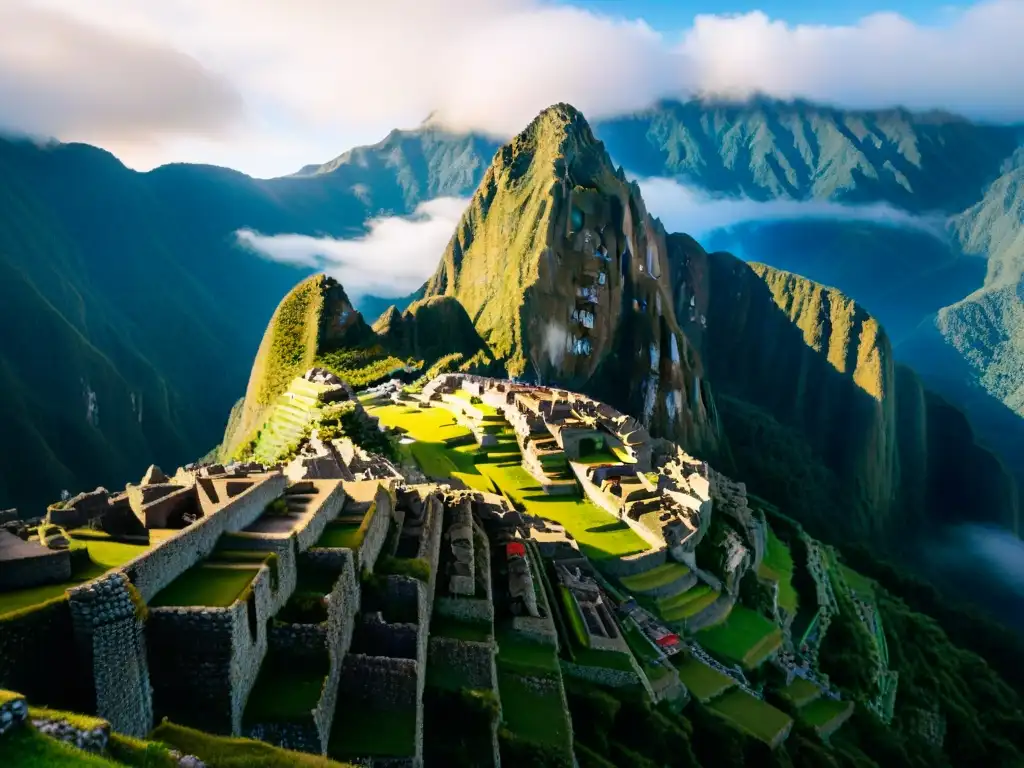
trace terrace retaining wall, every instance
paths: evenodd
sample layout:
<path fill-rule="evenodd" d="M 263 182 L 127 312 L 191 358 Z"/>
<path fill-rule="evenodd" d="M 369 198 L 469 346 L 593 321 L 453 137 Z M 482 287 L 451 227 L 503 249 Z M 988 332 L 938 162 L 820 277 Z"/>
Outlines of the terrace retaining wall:
<path fill-rule="evenodd" d="M 262 513 L 268 503 L 282 494 L 287 481 L 283 474 L 277 473 L 232 498 L 212 514 L 202 518 L 144 553 L 122 565 L 119 570 L 126 575 L 147 603 L 161 590 L 183 573 L 213 551 L 221 535 L 226 532 L 237 532 L 254 522 Z"/>
<path fill-rule="evenodd" d="M 314 546 L 330 521 L 337 517 L 343 506 L 346 499 L 344 488 L 341 482 L 337 481 L 335 487 L 325 499 L 317 511 L 302 529 L 295 532 L 299 551 L 303 552 Z"/>
<path fill-rule="evenodd" d="M 600 561 L 600 569 L 609 574 L 619 577 L 628 576 L 643 573 L 667 562 L 668 549 L 663 546 L 657 549 L 653 549 L 649 551 L 617 558 L 608 558 Z"/>
<path fill-rule="evenodd" d="M 468 688 L 497 690 L 497 681 L 494 644 L 490 642 L 471 641 L 439 636 L 432 636 L 429 641 L 428 665 L 445 664 L 459 669 L 460 673 L 465 676 L 466 683 Z"/>
<path fill-rule="evenodd" d="M 110 722 L 115 730 L 136 737 L 145 736 L 153 726 L 153 710 L 143 622 L 140 615 L 141 606 L 137 607 L 130 592 L 127 577 L 120 572 L 112 572 L 89 583 L 67 590 L 75 642 L 81 656 L 91 668 L 97 714 Z"/>
<path fill-rule="evenodd" d="M 242 717 L 248 696 L 254 684 L 268 646 L 267 621 L 272 600 L 269 567 L 262 566 L 253 581 L 249 600 L 237 600 L 227 608 L 189 607 L 164 607 L 152 609 L 149 626 L 149 661 L 153 670 L 154 705 L 158 716 L 168 716 L 176 722 L 214 732 L 238 735 L 242 733 Z"/>

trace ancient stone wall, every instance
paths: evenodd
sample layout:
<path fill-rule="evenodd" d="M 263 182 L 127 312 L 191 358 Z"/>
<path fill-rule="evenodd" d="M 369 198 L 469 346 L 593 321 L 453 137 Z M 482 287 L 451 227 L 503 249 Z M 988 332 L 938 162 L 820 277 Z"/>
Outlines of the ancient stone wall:
<path fill-rule="evenodd" d="M 494 622 L 494 609 L 493 602 L 485 599 L 440 597 L 435 602 L 435 608 L 438 612 L 442 616 L 473 622 Z"/>
<path fill-rule="evenodd" d="M 358 566 L 360 570 L 365 569 L 372 571 L 378 557 L 386 539 L 390 525 L 393 506 L 391 497 L 387 490 L 382 487 L 377 491 L 372 509 L 372 517 L 358 553 Z"/>
<path fill-rule="evenodd" d="M 268 647 L 271 652 L 285 654 L 290 658 L 298 660 L 325 661 L 328 657 L 328 630 L 326 622 L 322 624 L 306 624 L 272 623 L 268 630 Z"/>
<path fill-rule="evenodd" d="M 18 540 L 15 544 L 21 549 L 23 544 L 25 549 L 35 548 L 39 551 L 36 556 L 11 558 L 3 560 L 0 569 L 0 591 L 23 589 L 46 584 L 57 584 L 68 581 L 71 576 L 71 563 L 69 550 L 50 550 L 40 544 L 32 544 Z M 14 537 L 6 532 L 0 531 L 0 536 Z"/>
<path fill-rule="evenodd" d="M 152 609 L 148 632 L 150 665 L 153 670 L 154 703 L 157 715 L 170 717 L 173 721 L 215 732 L 241 734 L 244 708 L 268 647 L 267 624 L 272 599 L 269 568 L 263 566 L 253 582 L 251 596 L 226 608 L 172 607 Z"/>
<path fill-rule="evenodd" d="M 236 496 L 212 515 L 202 518 L 178 533 L 125 564 L 120 569 L 132 582 L 147 602 L 186 570 L 213 551 L 222 533 L 239 531 L 254 522 L 263 512 L 267 504 L 283 492 L 286 482 L 284 475 L 276 474 Z"/>
<path fill-rule="evenodd" d="M 633 671 L 620 670 L 604 667 L 576 664 L 571 662 L 561 661 L 562 673 L 604 686 L 622 688 L 641 685 L 646 679 L 643 675 Z"/>
<path fill-rule="evenodd" d="M 667 562 L 667 549 L 663 547 L 634 555 L 616 558 L 608 558 L 602 562 L 602 569 L 613 576 L 622 577 L 641 573 Z"/>
<path fill-rule="evenodd" d="M 141 605 L 137 605 L 130 592 L 127 577 L 118 572 L 112 572 L 87 584 L 67 590 L 75 640 L 81 656 L 90 661 L 95 692 L 97 714 L 110 722 L 113 728 L 119 732 L 138 737 L 145 736 L 153 726 L 153 711 Z"/>
<path fill-rule="evenodd" d="M 395 659 L 357 654 L 349 654 L 344 661 L 339 686 L 339 694 L 349 708 L 368 706 L 374 709 L 395 712 L 410 711 L 418 707 L 417 661 L 410 659 Z"/>
<path fill-rule="evenodd" d="M 496 690 L 497 683 L 494 656 L 495 652 L 493 643 L 462 640 L 448 637 L 434 636 L 429 641 L 428 665 L 438 664 L 447 665 L 458 668 L 465 677 L 467 688 Z"/>
<path fill-rule="evenodd" d="M 314 546 L 322 534 L 327 524 L 337 516 L 344 504 L 346 496 L 342 483 L 338 482 L 322 502 L 314 515 L 308 520 L 304 526 L 295 532 L 299 551 L 303 552 Z M 319 481 L 325 484 L 331 481 Z"/>

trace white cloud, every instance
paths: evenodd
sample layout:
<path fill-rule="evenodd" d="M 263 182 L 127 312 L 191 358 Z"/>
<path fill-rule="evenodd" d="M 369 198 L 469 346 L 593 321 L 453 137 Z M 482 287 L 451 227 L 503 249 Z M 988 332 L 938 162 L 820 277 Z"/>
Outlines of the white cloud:
<path fill-rule="evenodd" d="M 648 211 L 659 218 L 668 232 L 684 232 L 698 239 L 712 232 L 746 222 L 759 222 L 813 218 L 817 219 L 862 221 L 921 230 L 940 238 L 945 238 L 945 219 L 941 216 L 916 216 L 884 203 L 850 205 L 821 200 L 774 199 L 767 201 L 757 201 L 746 198 L 714 197 L 701 190 L 680 183 L 674 179 L 649 178 L 637 180 Z"/>
<path fill-rule="evenodd" d="M 237 235 L 240 244 L 267 258 L 298 266 L 307 266 L 323 271 L 339 280 L 354 303 L 367 294 L 389 298 L 408 295 L 420 287 L 433 272 L 468 204 L 469 199 L 444 197 L 420 203 L 412 217 L 383 217 L 369 220 L 367 235 L 351 239 L 319 238 L 296 234 L 267 236 L 248 230 L 240 230 Z"/>
<path fill-rule="evenodd" d="M 689 29 L 671 37 L 644 24 L 539 0 L 297 0 L 288 4 L 256 0 L 34 0 L 97 30 L 177 51 L 225 77 L 244 98 L 250 118 L 244 132 L 222 141 L 226 157 L 245 135 L 253 148 L 242 170 L 283 173 L 295 170 L 291 160 L 265 160 L 257 148 L 286 142 L 305 151 L 305 162 L 325 160 L 369 135 L 383 135 L 383 126 L 410 127 L 434 110 L 451 126 L 511 136 L 551 102 L 570 101 L 592 119 L 636 110 L 660 98 L 702 93 L 741 96 L 756 92 L 867 107 L 901 104 L 917 108 L 944 108 L 993 119 L 1024 119 L 1024 45 L 1024 4 L 1018 0 L 991 0 L 948 12 L 936 26 L 920 26 L 893 14 L 874 14 L 849 27 L 790 25 L 757 12 L 735 16 L 697 16 Z M 180 138 L 188 130 L 170 122 L 164 130 L 180 136 L 159 150 L 135 151 L 126 159 L 141 166 L 168 159 L 171 150 L 216 155 L 214 148 Z M 74 129 L 54 115 L 62 138 L 79 138 Z M 68 75 L 69 64 L 51 69 L 54 81 Z M 31 0 L 3 0 L 23 5 Z"/>
<path fill-rule="evenodd" d="M 58 136 L 87 141 L 148 144 L 163 134 L 222 135 L 241 115 L 241 99 L 228 82 L 208 71 L 199 61 L 160 42 L 142 40 L 86 23 L 65 15 L 16 2 L 0 6 L 0 27 L 3 31 L 3 43 L 0 47 L 0 129 L 15 130 L 33 135 Z"/>

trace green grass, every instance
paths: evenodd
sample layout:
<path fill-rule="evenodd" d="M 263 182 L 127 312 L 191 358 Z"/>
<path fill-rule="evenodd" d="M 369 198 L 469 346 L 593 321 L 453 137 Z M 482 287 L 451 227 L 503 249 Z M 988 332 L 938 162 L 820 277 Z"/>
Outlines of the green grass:
<path fill-rule="evenodd" d="M 210 768 L 354 768 L 351 764 L 337 762 L 319 756 L 279 748 L 263 742 L 249 739 L 218 736 L 164 721 L 150 733 L 149 739 L 165 743 L 183 753 L 197 756 Z"/>
<path fill-rule="evenodd" d="M 259 572 L 259 567 L 225 567 L 203 564 L 199 564 L 185 572 L 157 594 L 149 604 L 151 608 L 162 607 L 187 606 L 228 607 L 240 597 Z"/>
<path fill-rule="evenodd" d="M 399 428 L 415 441 L 403 447 L 427 476 L 439 480 L 453 478 L 461 480 L 472 489 L 495 493 L 494 485 L 477 469 L 477 460 L 482 460 L 486 455 L 478 446 L 470 430 L 457 422 L 451 413 L 442 407 L 414 408 L 399 405 L 369 406 L 368 412 L 379 419 L 381 424 L 389 428 Z"/>
<path fill-rule="evenodd" d="M 39 605 L 62 595 L 70 587 L 90 581 L 121 565 L 149 549 L 147 545 L 125 544 L 91 537 L 83 539 L 72 539 L 87 548 L 89 552 L 90 564 L 73 572 L 70 580 L 64 582 L 0 593 L 0 615 L 32 606 Z"/>
<path fill-rule="evenodd" d="M 574 650 L 575 662 L 580 665 L 604 668 L 633 673 L 636 671 L 631 662 L 631 655 L 625 652 L 587 648 Z"/>
<path fill-rule="evenodd" d="M 789 700 L 797 707 L 802 707 L 818 698 L 822 695 L 821 689 L 815 684 L 803 678 L 795 677 L 791 683 L 780 690 L 780 694 Z"/>
<path fill-rule="evenodd" d="M 555 674 L 560 670 L 555 649 L 551 646 L 527 639 L 508 630 L 499 629 L 497 638 L 498 648 L 498 661 L 503 668 L 525 674 L 539 676 Z"/>
<path fill-rule="evenodd" d="M 561 600 L 577 643 L 582 648 L 589 648 L 590 644 L 589 639 L 589 634 L 574 597 L 566 586 L 559 584 L 559 591 Z"/>
<path fill-rule="evenodd" d="M 714 603 L 719 598 L 719 593 L 706 584 L 698 584 L 687 591 L 668 598 L 658 599 L 657 604 L 657 610 L 663 620 L 671 622 L 680 621 L 693 617 Z"/>
<path fill-rule="evenodd" d="M 323 548 L 343 548 L 358 549 L 364 537 L 360 535 L 360 524 L 333 522 L 328 523 L 315 546 Z"/>
<path fill-rule="evenodd" d="M 587 465 L 614 464 L 619 464 L 623 462 L 614 454 L 606 448 L 602 448 L 582 456 L 574 461 Z"/>
<path fill-rule="evenodd" d="M 280 722 L 312 721 L 311 711 L 317 706 L 322 693 L 325 679 L 329 671 L 325 665 L 298 663 L 282 654 L 269 653 L 262 664 L 255 684 L 246 704 L 243 721 L 249 724 Z"/>
<path fill-rule="evenodd" d="M 4 736 L 0 742 L 1 764 L 19 768 L 104 768 L 118 766 L 119 764 L 105 758 L 94 755 L 40 733 L 30 726 L 15 729 Z"/>
<path fill-rule="evenodd" d="M 696 637 L 701 646 L 714 655 L 729 662 L 737 662 L 748 668 L 757 667 L 781 642 L 781 631 L 770 621 L 754 611 L 740 605 L 735 605 L 726 621 L 718 625 L 699 631 Z"/>
<path fill-rule="evenodd" d="M 835 700 L 828 697 L 822 697 L 801 708 L 798 713 L 798 719 L 802 722 L 816 728 L 821 728 L 827 726 L 835 719 L 845 714 L 853 702 L 846 700 Z"/>
<path fill-rule="evenodd" d="M 472 402 L 473 395 L 465 390 L 458 390 L 453 395 L 465 401 L 478 410 L 482 414 L 485 419 L 502 418 L 496 408 L 488 404 L 481 402 Z"/>
<path fill-rule="evenodd" d="M 367 756 L 412 756 L 415 747 L 416 719 L 415 710 L 396 712 L 374 710 L 366 706 L 350 706 L 341 700 L 336 710 L 328 750 L 330 756 L 343 759 Z"/>
<path fill-rule="evenodd" d="M 767 524 L 767 548 L 758 572 L 758 576 L 779 583 L 778 603 L 789 615 L 795 616 L 799 607 L 798 595 L 793 585 L 794 563 L 788 546 L 777 537 L 771 527 Z"/>
<path fill-rule="evenodd" d="M 667 585 L 689 574 L 690 570 L 686 565 L 675 562 L 667 562 L 652 569 L 638 574 L 624 577 L 620 580 L 624 587 L 633 592 L 645 592 Z"/>
<path fill-rule="evenodd" d="M 491 629 L 488 623 L 482 622 L 473 622 L 440 615 L 436 610 L 431 618 L 430 634 L 445 637 L 469 641 L 484 642 L 492 639 Z"/>
<path fill-rule="evenodd" d="M 874 599 L 875 591 L 875 584 L 872 580 L 865 577 L 841 563 L 840 568 L 841 575 L 847 586 L 861 598 L 869 601 Z"/>
<path fill-rule="evenodd" d="M 583 553 L 592 559 L 598 560 L 643 552 L 650 548 L 647 542 L 638 535 L 626 524 L 593 504 L 578 497 L 552 496 L 544 494 L 536 479 L 518 464 L 485 463 L 478 466 L 512 502 L 530 513 L 562 524 L 577 541 Z"/>
<path fill-rule="evenodd" d="M 556 688 L 547 688 L 540 691 L 521 676 L 506 669 L 500 669 L 498 677 L 504 724 L 514 734 L 542 746 L 567 752 L 570 748 L 569 737 L 569 722 Z"/>
<path fill-rule="evenodd" d="M 733 690 L 708 703 L 709 708 L 748 734 L 767 743 L 771 743 L 790 723 L 792 719 L 783 712 L 741 690 Z"/>
<path fill-rule="evenodd" d="M 657 662 L 660 658 L 659 653 L 648 638 L 643 633 L 632 621 L 625 621 L 623 628 L 623 636 L 634 655 L 640 660 L 651 663 Z"/>
<path fill-rule="evenodd" d="M 693 658 L 687 658 L 682 660 L 676 665 L 682 682 L 691 692 L 694 697 L 700 701 L 707 701 L 719 695 L 730 688 L 736 685 L 736 681 L 731 677 L 716 670 Z"/>

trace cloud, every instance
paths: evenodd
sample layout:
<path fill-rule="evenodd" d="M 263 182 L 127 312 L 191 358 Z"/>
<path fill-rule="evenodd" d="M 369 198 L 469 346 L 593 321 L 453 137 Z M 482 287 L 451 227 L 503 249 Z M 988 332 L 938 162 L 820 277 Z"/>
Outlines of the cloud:
<path fill-rule="evenodd" d="M 305 148 L 311 160 L 329 158 L 369 134 L 380 136 L 390 127 L 413 127 L 432 111 L 449 126 L 509 137 L 551 102 L 569 101 L 593 119 L 634 111 L 661 99 L 697 94 L 739 96 L 760 92 L 780 97 L 802 97 L 855 107 L 903 105 L 916 108 L 943 108 L 998 120 L 1024 119 L 1024 45 L 1024 3 L 1014 0 L 990 0 L 947 12 L 932 26 L 919 25 L 892 13 L 873 14 L 849 26 L 792 25 L 759 12 L 730 16 L 698 15 L 688 29 L 671 34 L 643 23 L 540 0 L 298 0 L 287 4 L 233 0 L 35 0 L 39 3 L 106 34 L 156 43 L 225 76 L 244 99 L 250 116 L 245 135 L 259 135 L 263 147 L 281 141 Z M 256 145 L 246 170 L 265 170 Z M 54 81 L 75 72 L 70 65 L 50 70 Z M 234 146 L 235 138 L 222 144 L 225 153 Z M 151 153 L 137 162 L 151 162 L 158 155 Z"/>
<path fill-rule="evenodd" d="M 637 179 L 648 212 L 659 218 L 669 232 L 684 232 L 696 238 L 743 223 L 803 219 L 862 221 L 920 230 L 941 239 L 945 238 L 945 219 L 940 216 L 916 216 L 884 203 L 850 205 L 821 200 L 774 199 L 767 201 L 757 201 L 746 198 L 714 197 L 700 190 L 666 178 Z"/>
<path fill-rule="evenodd" d="M 296 234 L 265 236 L 249 230 L 240 230 L 236 234 L 240 244 L 267 258 L 297 266 L 310 267 L 327 273 L 339 280 L 356 304 L 361 296 L 374 295 L 388 298 L 404 296 L 416 291 L 434 271 L 469 201 L 463 198 L 442 197 L 421 203 L 411 217 L 380 217 L 369 221 L 367 235 L 352 239 L 319 238 Z"/>
<path fill-rule="evenodd" d="M 991 573 L 999 578 L 1002 583 L 1020 595 L 1024 597 L 1024 541 L 1005 529 L 994 526 L 967 525 L 960 528 L 964 548 L 983 562 Z"/>
<path fill-rule="evenodd" d="M 0 49 L 0 129 L 47 137 L 54 136 L 112 144 L 149 143 L 163 134 L 186 133 L 221 136 L 242 115 L 242 101 L 229 83 L 206 69 L 200 62 L 163 43 L 137 39 L 15 0 L 0 7 L 0 24 L 4 41 Z"/>

